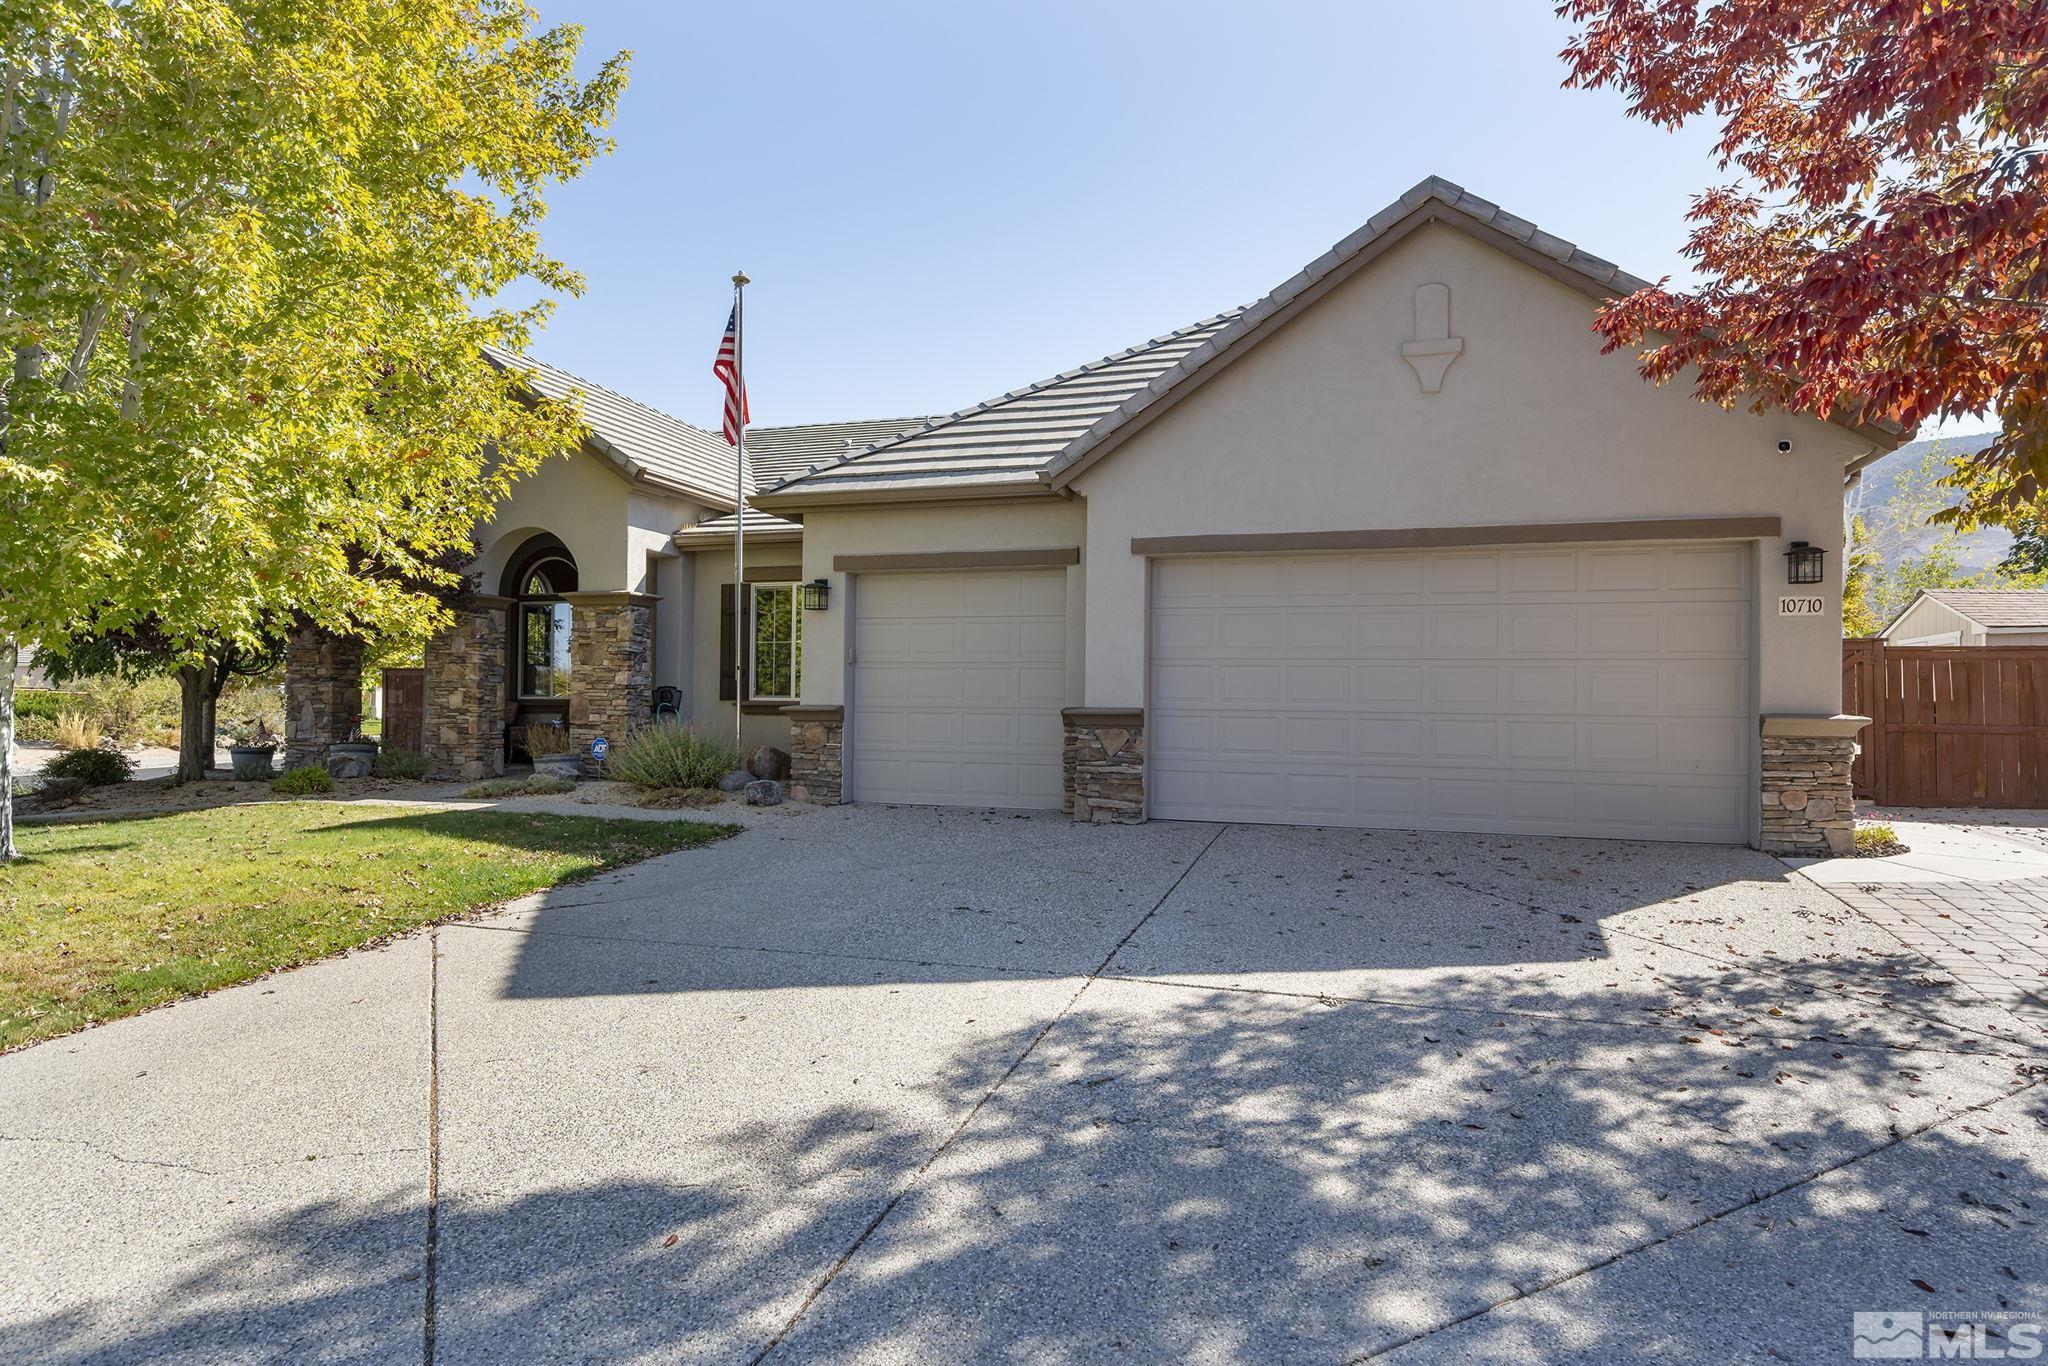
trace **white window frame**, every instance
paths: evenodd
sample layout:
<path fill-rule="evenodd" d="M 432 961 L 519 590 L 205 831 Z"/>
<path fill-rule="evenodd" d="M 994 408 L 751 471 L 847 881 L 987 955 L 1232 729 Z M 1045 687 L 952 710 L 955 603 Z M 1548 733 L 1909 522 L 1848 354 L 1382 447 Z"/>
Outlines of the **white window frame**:
<path fill-rule="evenodd" d="M 747 650 L 743 667 L 747 684 L 745 700 L 749 702 L 795 702 L 800 700 L 802 657 L 801 641 L 802 603 L 802 584 L 794 581 L 749 582 L 745 586 L 746 639 Z M 756 594 L 775 591 L 785 592 L 791 596 L 791 616 L 790 663 L 791 692 L 785 695 L 759 692 L 757 685 L 759 677 L 757 646 L 758 615 Z"/>

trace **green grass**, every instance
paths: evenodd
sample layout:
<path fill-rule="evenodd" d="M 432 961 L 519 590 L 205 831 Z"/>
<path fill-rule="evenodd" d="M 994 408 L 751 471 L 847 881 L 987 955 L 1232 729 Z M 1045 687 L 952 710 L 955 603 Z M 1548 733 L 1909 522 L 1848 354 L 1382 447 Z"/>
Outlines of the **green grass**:
<path fill-rule="evenodd" d="M 402 808 L 301 802 L 232 807 L 126 820 L 27 827 L 16 832 L 23 859 L 0 867 L 0 1050 L 253 978 L 618 866 L 723 838 L 735 828 L 689 821 L 657 822 L 498 812 L 414 812 Z"/>

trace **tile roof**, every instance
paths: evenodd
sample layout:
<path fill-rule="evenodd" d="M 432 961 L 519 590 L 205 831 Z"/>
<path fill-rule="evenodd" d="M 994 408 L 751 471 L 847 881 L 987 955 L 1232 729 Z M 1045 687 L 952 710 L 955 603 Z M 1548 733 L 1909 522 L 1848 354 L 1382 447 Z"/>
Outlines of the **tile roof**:
<path fill-rule="evenodd" d="M 848 489 L 896 491 L 938 487 L 971 490 L 990 486 L 1039 485 L 1038 472 L 1104 415 L 1147 386 L 1238 315 L 1234 310 L 924 424 L 899 436 L 837 459 L 811 474 L 797 474 L 768 492 L 778 494 L 796 484 L 805 496 Z"/>
<path fill-rule="evenodd" d="M 733 540 L 738 514 L 728 513 L 683 528 L 674 534 L 674 541 L 679 548 L 689 548 L 694 544 L 723 544 Z M 745 531 L 748 536 L 801 536 L 802 525 L 751 507 L 745 511 Z"/>
<path fill-rule="evenodd" d="M 733 505 L 733 455 L 721 436 L 689 425 L 663 412 L 529 356 L 487 346 L 486 356 L 499 367 L 521 373 L 542 397 L 559 400 L 578 390 L 583 393 L 582 416 L 602 452 L 631 474 L 643 474 L 656 483 L 705 498 L 721 507 Z"/>
<path fill-rule="evenodd" d="M 1940 589 L 1926 591 L 1926 595 L 1987 628 L 2027 628 L 2048 629 L 2048 590 L 1982 590 Z"/>
<path fill-rule="evenodd" d="M 746 452 L 751 479 L 756 489 L 767 489 L 802 474 L 814 466 L 830 463 L 934 420 L 924 416 L 773 427 L 752 427 L 746 432 Z"/>

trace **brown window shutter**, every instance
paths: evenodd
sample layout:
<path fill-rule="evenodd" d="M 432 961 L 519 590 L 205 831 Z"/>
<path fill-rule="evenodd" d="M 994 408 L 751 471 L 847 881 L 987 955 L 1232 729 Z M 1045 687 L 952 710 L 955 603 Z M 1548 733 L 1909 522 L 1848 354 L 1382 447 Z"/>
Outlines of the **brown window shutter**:
<path fill-rule="evenodd" d="M 718 700 L 728 702 L 737 700 L 739 687 L 743 680 L 743 672 L 735 638 L 735 629 L 739 598 L 734 584 L 723 584 L 720 591 L 719 682 Z"/>

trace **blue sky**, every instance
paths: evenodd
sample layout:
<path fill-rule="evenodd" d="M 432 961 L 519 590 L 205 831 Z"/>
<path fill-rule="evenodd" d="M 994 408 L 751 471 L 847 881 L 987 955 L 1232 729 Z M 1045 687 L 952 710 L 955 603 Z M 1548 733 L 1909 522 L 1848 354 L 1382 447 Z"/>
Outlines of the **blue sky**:
<path fill-rule="evenodd" d="M 614 130 L 618 152 L 552 195 L 547 245 L 588 277 L 586 295 L 566 301 L 533 348 L 542 358 L 700 425 L 716 427 L 718 394 L 708 370 L 737 267 L 748 271 L 748 379 L 757 424 L 948 412 L 1257 297 L 1430 173 L 1442 175 L 1641 275 L 1680 274 L 1688 197 L 1716 179 L 1706 126 L 1670 134 L 1625 117 L 1618 97 L 1560 90 L 1566 29 L 1543 0 L 1434 0 L 1430 3 L 1100 3 L 666 4 L 611 0 L 538 0 L 545 21 L 584 24 L 589 58 L 631 48 L 633 75 Z"/>

